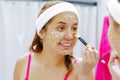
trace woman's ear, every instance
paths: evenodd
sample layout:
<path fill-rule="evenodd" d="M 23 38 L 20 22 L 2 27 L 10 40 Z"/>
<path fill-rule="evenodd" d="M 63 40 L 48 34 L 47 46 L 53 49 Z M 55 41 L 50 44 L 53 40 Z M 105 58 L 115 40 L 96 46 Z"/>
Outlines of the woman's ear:
<path fill-rule="evenodd" d="M 45 35 L 45 31 L 46 30 L 42 29 L 41 30 L 39 33 L 40 38 L 43 39 L 44 39 Z"/>

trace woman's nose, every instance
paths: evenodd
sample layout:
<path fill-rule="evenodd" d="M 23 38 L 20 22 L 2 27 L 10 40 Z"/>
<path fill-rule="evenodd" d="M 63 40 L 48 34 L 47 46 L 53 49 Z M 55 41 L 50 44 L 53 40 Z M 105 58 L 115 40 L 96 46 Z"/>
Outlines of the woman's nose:
<path fill-rule="evenodd" d="M 69 30 L 65 32 L 65 34 L 64 38 L 68 40 L 73 39 L 74 34 L 73 33 L 71 30 Z"/>

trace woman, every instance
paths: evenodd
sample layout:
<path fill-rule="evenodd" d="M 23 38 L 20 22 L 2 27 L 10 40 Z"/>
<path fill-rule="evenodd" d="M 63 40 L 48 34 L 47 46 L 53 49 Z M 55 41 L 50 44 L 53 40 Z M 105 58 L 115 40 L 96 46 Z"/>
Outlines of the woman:
<path fill-rule="evenodd" d="M 109 36 L 110 42 L 113 48 L 113 52 L 111 53 L 111 57 L 109 62 L 109 66 L 108 64 L 109 68 L 112 78 L 112 80 L 120 80 L 120 0 L 110 0 L 107 6 L 108 8 L 108 9 L 110 16 L 110 21 Z"/>
<path fill-rule="evenodd" d="M 27 54 L 22 57 L 20 57 L 16 63 L 15 69 L 14 72 L 14 80 L 59 80 L 93 80 L 93 75 L 92 70 L 96 64 L 99 58 L 98 53 L 95 49 L 87 48 L 84 50 L 83 55 L 83 59 L 80 61 L 74 62 L 75 59 L 72 53 L 72 51 L 76 43 L 77 39 L 75 36 L 75 35 L 77 32 L 79 21 L 79 15 L 75 7 L 71 4 L 67 2 L 51 1 L 46 3 L 45 3 L 40 11 L 40 13 L 36 22 L 36 30 L 37 30 L 33 41 L 30 47 L 30 54 Z"/>

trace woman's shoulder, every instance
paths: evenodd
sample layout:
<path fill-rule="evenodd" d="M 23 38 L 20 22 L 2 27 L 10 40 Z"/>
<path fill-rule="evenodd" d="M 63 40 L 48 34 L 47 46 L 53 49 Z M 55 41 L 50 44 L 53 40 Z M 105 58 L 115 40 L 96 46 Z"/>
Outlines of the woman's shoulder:
<path fill-rule="evenodd" d="M 21 73 L 23 68 L 26 64 L 28 60 L 28 55 L 30 55 L 26 53 L 26 54 L 23 55 L 18 58 L 15 65 L 14 72 L 14 77 L 18 76 L 17 77 L 18 79 L 18 77 Z M 16 80 L 16 79 L 15 78 L 15 80 Z"/>
<path fill-rule="evenodd" d="M 19 64 L 23 64 L 27 61 L 28 57 L 29 54 L 27 53 L 23 55 L 18 58 L 16 64 L 18 63 Z"/>

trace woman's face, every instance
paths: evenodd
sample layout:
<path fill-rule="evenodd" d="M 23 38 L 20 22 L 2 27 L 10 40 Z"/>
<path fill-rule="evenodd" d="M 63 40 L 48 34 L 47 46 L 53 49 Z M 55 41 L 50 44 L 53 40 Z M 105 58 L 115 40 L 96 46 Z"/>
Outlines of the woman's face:
<path fill-rule="evenodd" d="M 111 20 L 110 24 L 111 22 L 110 27 L 110 32 L 109 30 L 110 36 L 110 41 L 114 50 L 116 50 L 120 55 L 120 24 L 118 24 L 114 21 L 113 20 L 111 16 L 110 22 Z"/>
<path fill-rule="evenodd" d="M 76 32 L 77 34 L 78 23 L 78 19 L 76 15 L 74 13 L 70 12 L 66 12 L 62 13 L 56 16 L 51 20 L 49 22 L 46 26 L 46 29 L 47 27 L 45 34 L 44 32 L 43 45 L 43 49 L 50 50 L 48 51 L 53 51 L 64 55 L 69 54 L 70 54 L 71 51 L 75 45 L 77 41 L 77 39 L 74 35 Z"/>

